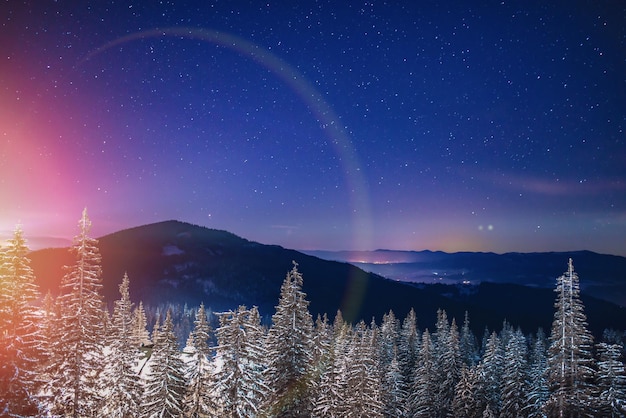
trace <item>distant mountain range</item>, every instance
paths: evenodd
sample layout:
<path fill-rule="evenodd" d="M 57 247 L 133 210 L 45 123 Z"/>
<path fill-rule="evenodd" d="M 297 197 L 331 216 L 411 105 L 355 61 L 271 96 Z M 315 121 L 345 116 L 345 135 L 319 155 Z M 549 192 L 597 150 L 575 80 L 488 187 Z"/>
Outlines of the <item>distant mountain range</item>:
<path fill-rule="evenodd" d="M 610 257 L 586 252 L 571 254 L 508 254 L 502 255 L 477 253 L 387 252 L 380 251 L 360 253 L 357 260 L 338 253 L 317 254 L 325 258 L 336 258 L 343 261 L 333 261 L 277 246 L 261 244 L 244 239 L 225 231 L 215 230 L 177 221 L 167 221 L 124 230 L 99 238 L 103 270 L 103 294 L 108 304 L 119 297 L 118 286 L 125 271 L 129 274 L 131 298 L 136 302 L 142 300 L 145 304 L 184 303 L 194 307 L 201 302 L 215 310 L 233 309 L 241 304 L 258 306 L 261 314 L 268 318 L 274 313 L 283 279 L 295 260 L 304 278 L 304 287 L 313 315 L 327 313 L 332 319 L 339 308 L 348 321 L 379 319 L 391 309 L 402 319 L 412 307 L 416 310 L 420 327 L 432 327 L 436 318 L 436 309 L 445 309 L 449 316 L 462 321 L 465 310 L 469 311 L 474 330 L 481 333 L 484 327 L 499 329 L 504 319 L 530 332 L 540 326 L 549 329 L 553 312 L 555 278 L 565 270 L 568 256 L 573 256 L 576 268 L 586 289 L 619 288 L 619 281 L 612 275 L 620 261 Z M 32 265 L 42 292 L 57 293 L 64 271 L 62 266 L 73 264 L 72 256 L 67 248 L 52 248 L 31 252 Z M 614 304 L 586 294 L 582 295 L 590 326 L 597 335 L 605 328 L 623 329 L 626 322 L 626 310 Z M 429 284 L 416 284 L 385 278 L 382 274 L 392 277 L 402 271 L 411 272 L 401 279 L 414 281 L 417 270 L 427 272 L 430 278 L 446 278 Z M 390 271 L 367 272 L 345 261 L 351 261 L 373 271 L 377 265 Z M 477 285 L 463 284 L 465 280 Z M 611 274 L 598 275 L 603 271 Z"/>
<path fill-rule="evenodd" d="M 626 257 L 600 254 L 587 251 L 533 253 L 508 253 L 502 254 L 474 252 L 463 252 L 451 253 L 427 251 L 407 251 L 377 250 L 375 251 L 306 251 L 307 254 L 325 259 L 351 263 L 365 270 L 391 279 L 408 282 L 432 284 L 436 283 L 451 284 L 478 284 L 483 282 L 500 283 L 509 283 L 542 288 L 554 288 L 556 279 L 563 271 L 568 259 L 573 258 L 575 268 L 580 278 L 581 288 L 585 294 L 626 306 Z"/>

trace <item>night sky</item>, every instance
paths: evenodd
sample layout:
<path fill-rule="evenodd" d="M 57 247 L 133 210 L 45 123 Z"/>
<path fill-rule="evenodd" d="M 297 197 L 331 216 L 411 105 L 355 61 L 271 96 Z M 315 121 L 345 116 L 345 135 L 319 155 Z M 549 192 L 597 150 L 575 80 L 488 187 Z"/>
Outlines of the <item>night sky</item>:
<path fill-rule="evenodd" d="M 509 252 L 588 250 L 626 256 L 626 4 L 622 1 L 372 1 L 263 2 L 223 1 L 127 1 L 114 2 L 5 1 L 0 4 L 0 230 L 6 235 L 20 222 L 32 247 L 62 242 L 43 238 L 69 239 L 78 232 L 77 222 L 85 206 L 93 223 L 92 236 L 99 236 L 132 226 L 173 219 L 229 231 L 255 241 L 299 249 L 387 249 Z"/>

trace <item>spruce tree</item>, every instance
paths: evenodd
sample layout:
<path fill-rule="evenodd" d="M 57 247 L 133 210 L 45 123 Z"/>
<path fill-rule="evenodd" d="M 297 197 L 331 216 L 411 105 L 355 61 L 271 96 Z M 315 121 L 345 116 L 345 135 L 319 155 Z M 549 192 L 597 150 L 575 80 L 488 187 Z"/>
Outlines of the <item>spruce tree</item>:
<path fill-rule="evenodd" d="M 105 415 L 109 417 L 124 418 L 138 417 L 142 394 L 142 389 L 138 375 L 135 370 L 139 355 L 139 350 L 133 340 L 133 329 L 132 304 L 130 300 L 128 275 L 125 273 L 119 288 L 121 298 L 115 301 L 108 347 L 109 351 L 107 363 L 107 368 L 104 373 L 105 388 L 106 394 L 104 406 Z"/>
<path fill-rule="evenodd" d="M 500 338 L 494 331 L 487 341 L 484 354 L 482 359 L 478 366 L 480 376 L 477 389 L 477 401 L 479 410 L 486 411 L 490 414 L 498 415 L 501 408 L 501 401 L 502 377 L 504 365 L 504 354 Z"/>
<path fill-rule="evenodd" d="M 438 378 L 435 357 L 434 346 L 429 332 L 427 328 L 422 334 L 422 341 L 417 363 L 414 371 L 413 386 L 409 394 L 408 409 L 408 416 L 414 417 L 425 418 L 436 416 L 437 409 L 435 403 L 436 398 L 435 393 L 437 378 Z"/>
<path fill-rule="evenodd" d="M 528 390 L 527 381 L 527 352 L 526 339 L 520 330 L 516 330 L 511 336 L 508 343 L 505 348 L 504 361 L 504 369 L 502 375 L 502 403 L 501 416 L 516 418 L 526 417 L 526 412 L 522 410 L 526 404 L 526 394 Z"/>
<path fill-rule="evenodd" d="M 604 417 L 622 417 L 626 415 L 626 373 L 623 362 L 621 360 L 623 348 L 621 344 L 599 343 L 598 348 L 599 357 L 598 366 L 597 386 L 598 394 L 598 414 Z"/>
<path fill-rule="evenodd" d="M 185 416 L 192 418 L 206 417 L 213 413 L 215 406 L 210 392 L 212 367 L 209 359 L 210 355 L 209 338 L 210 338 L 211 328 L 208 321 L 204 304 L 201 304 L 196 314 L 194 325 L 194 329 L 190 334 L 188 345 L 191 345 L 191 351 L 187 360 L 187 371 L 188 384 L 185 399 Z"/>
<path fill-rule="evenodd" d="M 405 417 L 405 405 L 407 397 L 407 391 L 405 390 L 404 377 L 402 374 L 397 354 L 395 352 L 390 363 L 385 370 L 382 387 L 383 393 L 383 416 L 390 418 L 400 418 Z"/>
<path fill-rule="evenodd" d="M 102 286 L 101 271 L 101 258 L 96 240 L 88 236 L 91 224 L 85 209 L 79 222 L 80 233 L 75 237 L 71 251 L 75 257 L 75 264 L 66 268 L 66 273 L 63 277 L 59 296 L 57 300 L 59 307 L 59 316 L 56 322 L 56 336 L 51 346 L 52 353 L 48 370 L 49 376 L 47 391 L 51 396 L 51 413 L 72 417 L 88 416 L 98 408 L 101 390 L 98 384 L 104 362 L 103 345 L 105 334 L 103 319 L 102 298 L 99 292 Z"/>
<path fill-rule="evenodd" d="M 303 279 L 295 261 L 293 268 L 287 275 L 281 287 L 279 302 L 276 308 L 276 312 L 272 317 L 272 324 L 269 330 L 267 340 L 267 352 L 268 366 L 266 372 L 266 382 L 270 390 L 267 406 L 269 414 L 287 418 L 298 417 L 307 417 L 311 415 L 313 387 L 312 382 L 313 342 L 313 323 L 306 298 L 306 294 L 302 291 Z"/>
<path fill-rule="evenodd" d="M 147 329 L 147 320 L 145 311 L 142 300 L 140 301 L 137 307 L 133 311 L 132 338 L 133 344 L 138 348 L 146 346 L 151 344 L 150 337 L 149 333 Z"/>
<path fill-rule="evenodd" d="M 549 396 L 549 390 L 547 380 L 547 355 L 546 357 L 547 348 L 546 335 L 540 327 L 533 341 L 529 358 L 529 364 L 528 381 L 529 385 L 526 397 L 526 405 L 524 409 L 525 414 L 530 418 L 537 418 L 544 417 L 543 408 Z"/>
<path fill-rule="evenodd" d="M 455 388 L 460 376 L 461 364 L 459 337 L 458 329 L 454 318 L 449 325 L 446 312 L 443 309 L 437 312 L 438 318 L 436 325 L 436 331 L 434 343 L 434 353 L 436 372 L 434 389 L 435 391 L 434 397 L 435 416 L 440 417 L 445 417 L 449 414 L 455 392 Z"/>
<path fill-rule="evenodd" d="M 322 317 L 319 314 L 315 322 L 313 334 L 313 371 L 312 376 L 313 390 L 312 397 L 314 400 L 318 399 L 321 386 L 321 378 L 325 371 L 330 367 L 330 357 L 332 342 L 332 331 L 325 313 Z"/>
<path fill-rule="evenodd" d="M 477 367 L 469 367 L 463 362 L 459 380 L 455 388 L 455 396 L 452 405 L 452 415 L 456 418 L 479 418 L 481 414 L 477 413 L 479 409 L 476 400 L 476 387 L 478 378 L 477 373 Z"/>
<path fill-rule="evenodd" d="M 165 320 L 155 339 L 154 350 L 148 365 L 149 369 L 144 384 L 144 393 L 141 416 L 148 418 L 179 418 L 183 413 L 183 404 L 187 383 L 185 377 L 185 366 L 180 356 L 178 345 L 173 329 L 174 328 L 170 309 L 168 309 Z"/>
<path fill-rule="evenodd" d="M 460 338 L 460 346 L 461 360 L 469 367 L 473 367 L 478 363 L 479 359 L 477 343 L 476 338 L 470 328 L 469 315 L 467 311 L 465 313 L 463 325 L 461 329 Z"/>
<path fill-rule="evenodd" d="M 256 307 L 249 310 L 244 306 L 240 306 L 237 310 L 217 314 L 220 326 L 216 331 L 218 345 L 216 352 L 216 363 L 214 381 L 211 391 L 218 400 L 217 416 L 231 418 L 251 417 L 260 415 L 259 406 L 263 403 L 267 389 L 263 380 L 263 370 L 265 366 L 265 357 L 263 332 L 260 325 L 260 318 Z"/>
<path fill-rule="evenodd" d="M 345 374 L 346 380 L 345 393 L 346 405 L 349 416 L 366 417 L 383 417 L 383 410 L 382 387 L 379 367 L 380 361 L 379 357 L 380 353 L 376 337 L 377 330 L 373 328 L 368 328 L 362 320 L 356 327 L 349 347 Z"/>
<path fill-rule="evenodd" d="M 346 397 L 349 396 L 346 389 L 347 352 L 347 348 L 351 337 L 352 328 L 345 323 L 340 312 L 338 311 L 333 324 L 333 328 L 327 331 L 331 333 L 329 345 L 325 354 L 322 354 L 319 382 L 316 386 L 313 415 L 315 417 L 325 417 L 334 418 L 344 416 L 347 410 L 346 403 Z"/>
<path fill-rule="evenodd" d="M 593 415 L 591 385 L 594 375 L 594 364 L 592 355 L 593 339 L 587 327 L 587 323 L 583 304 L 580 298 L 579 278 L 573 267 L 572 259 L 569 259 L 568 270 L 557 279 L 555 311 L 550 340 L 548 364 L 548 378 L 551 395 L 546 404 L 546 411 L 549 416 L 560 417 L 576 417 Z"/>
<path fill-rule="evenodd" d="M 0 251 L 0 416 L 26 416 L 35 415 L 38 410 L 38 402 L 35 396 L 37 379 L 37 366 L 42 357 L 41 337 L 37 323 L 36 310 L 33 304 L 39 296 L 28 254 L 29 251 L 21 227 L 15 229 L 12 239 L 8 240 L 8 246 Z"/>
<path fill-rule="evenodd" d="M 381 362 L 381 368 L 386 368 L 391 362 L 393 357 L 397 355 L 397 347 L 399 335 L 399 322 L 394 313 L 390 310 L 387 314 L 383 315 L 383 319 L 381 325 L 379 335 L 379 347 Z"/>
<path fill-rule="evenodd" d="M 403 376 L 403 390 L 408 393 L 412 385 L 413 372 L 420 348 L 420 334 L 417 325 L 417 319 L 414 309 L 411 309 L 402 324 L 399 340 L 398 351 L 398 360 L 401 372 Z"/>

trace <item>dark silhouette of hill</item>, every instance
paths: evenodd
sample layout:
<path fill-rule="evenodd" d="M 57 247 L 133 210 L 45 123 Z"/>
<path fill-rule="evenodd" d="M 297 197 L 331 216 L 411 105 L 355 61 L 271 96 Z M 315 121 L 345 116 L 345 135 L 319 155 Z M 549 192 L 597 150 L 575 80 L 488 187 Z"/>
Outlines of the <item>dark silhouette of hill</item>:
<path fill-rule="evenodd" d="M 332 319 L 339 308 L 348 321 L 379 319 L 391 309 L 402 319 L 412 307 L 417 313 L 420 327 L 433 327 L 437 309 L 445 309 L 449 316 L 461 321 L 465 310 L 469 310 L 472 323 L 479 333 L 486 326 L 499 330 L 504 318 L 528 331 L 534 331 L 538 326 L 549 327 L 552 319 L 554 298 L 552 290 L 513 285 L 483 283 L 479 286 L 417 286 L 387 279 L 344 262 L 329 261 L 278 246 L 261 244 L 241 238 L 231 233 L 176 221 L 166 221 L 121 231 L 99 238 L 103 272 L 103 294 L 108 304 L 119 297 L 118 286 L 125 271 L 129 274 L 131 299 L 153 305 L 170 302 L 197 306 L 201 302 L 215 310 L 235 309 L 239 305 L 258 306 L 261 314 L 267 317 L 273 314 L 283 280 L 295 261 L 304 278 L 304 285 L 313 315 L 327 313 Z M 56 295 L 63 275 L 63 266 L 73 264 L 73 259 L 68 249 L 56 248 L 31 252 L 32 265 L 42 292 L 50 291 Z M 594 332 L 599 333 L 606 327 L 621 329 L 626 321 L 626 312 L 615 305 L 586 297 L 587 313 Z M 552 280 L 565 269 L 567 258 Z"/>
<path fill-rule="evenodd" d="M 438 308 L 454 309 L 445 297 L 425 297 L 425 292 L 366 272 L 350 264 L 328 261 L 274 245 L 264 245 L 246 240 L 228 232 L 210 229 L 176 221 L 168 221 L 124 230 L 99 238 L 99 246 L 102 257 L 103 277 L 103 294 L 108 303 L 119 298 L 118 286 L 124 273 L 129 275 L 131 296 L 136 303 L 140 300 L 147 304 L 184 303 L 193 306 L 203 302 L 215 310 L 232 309 L 241 304 L 258 306 L 262 314 L 271 316 L 278 301 L 281 285 L 294 260 L 304 277 L 304 289 L 310 301 L 310 309 L 313 314 L 326 313 L 332 318 L 339 308 L 347 320 L 379 318 L 390 309 L 403 317 L 413 305 L 419 312 L 433 316 Z M 72 264 L 72 257 L 68 249 L 56 248 L 31 252 L 32 263 L 42 292 L 50 291 L 56 295 L 63 273 L 62 266 Z"/>

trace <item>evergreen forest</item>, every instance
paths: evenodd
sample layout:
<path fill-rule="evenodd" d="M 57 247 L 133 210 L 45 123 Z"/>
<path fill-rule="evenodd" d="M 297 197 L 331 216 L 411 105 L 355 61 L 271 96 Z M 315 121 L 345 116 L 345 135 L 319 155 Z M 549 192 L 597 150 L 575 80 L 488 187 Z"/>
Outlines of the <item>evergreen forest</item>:
<path fill-rule="evenodd" d="M 621 417 L 626 413 L 626 375 L 623 362 L 623 332 L 607 330 L 598 342 L 589 331 L 572 259 L 556 282 L 552 329 L 525 333 L 503 319 L 501 330 L 487 330 L 477 336 L 470 327 L 471 311 L 462 318 L 449 318 L 443 309 L 435 313 L 437 320 L 434 329 L 420 329 L 414 311 L 399 319 L 391 310 L 380 321 L 346 323 L 340 311 L 315 318 L 309 313 L 307 295 L 302 291 L 303 277 L 296 262 L 286 274 L 271 321 L 263 321 L 257 308 L 244 306 L 218 313 L 203 305 L 180 313 L 171 308 L 153 311 L 130 301 L 128 274 L 120 278 L 119 298 L 108 308 L 101 297 L 102 272 L 98 241 L 88 235 L 91 223 L 84 210 L 72 248 L 75 263 L 67 267 L 58 296 L 39 294 L 30 265 L 29 252 L 21 227 L 16 228 L 12 239 L 0 250 L 0 417 L 398 417 Z M 188 327 L 181 326 L 180 316 L 193 316 Z"/>

